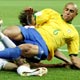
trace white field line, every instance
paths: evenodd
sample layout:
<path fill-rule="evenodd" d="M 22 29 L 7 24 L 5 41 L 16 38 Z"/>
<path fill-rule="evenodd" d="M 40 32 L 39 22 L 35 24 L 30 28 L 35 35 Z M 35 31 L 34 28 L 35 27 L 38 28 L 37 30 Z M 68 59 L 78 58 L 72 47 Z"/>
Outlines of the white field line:
<path fill-rule="evenodd" d="M 80 27 L 80 25 L 73 25 L 76 27 Z"/>
<path fill-rule="evenodd" d="M 66 49 L 57 49 L 60 51 L 64 52 L 68 52 L 68 50 Z M 80 53 L 80 50 L 79 51 Z"/>

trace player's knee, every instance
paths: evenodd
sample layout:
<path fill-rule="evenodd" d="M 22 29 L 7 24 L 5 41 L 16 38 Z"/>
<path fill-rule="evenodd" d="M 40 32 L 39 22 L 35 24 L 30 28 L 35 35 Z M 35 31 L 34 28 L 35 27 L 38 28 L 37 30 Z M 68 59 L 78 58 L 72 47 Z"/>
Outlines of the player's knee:
<path fill-rule="evenodd" d="M 22 38 L 22 35 L 20 34 L 20 30 L 18 26 L 13 26 L 6 28 L 3 32 L 4 34 L 10 38 L 10 39 L 15 40 L 18 38 Z"/>
<path fill-rule="evenodd" d="M 10 35 L 10 30 L 6 29 L 3 31 L 3 34 L 9 37 Z"/>

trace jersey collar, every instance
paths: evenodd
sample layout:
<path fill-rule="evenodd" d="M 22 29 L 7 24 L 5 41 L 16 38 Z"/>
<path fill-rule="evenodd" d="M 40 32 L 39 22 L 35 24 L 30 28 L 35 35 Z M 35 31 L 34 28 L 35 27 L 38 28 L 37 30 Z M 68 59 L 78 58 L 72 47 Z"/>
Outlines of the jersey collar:
<path fill-rule="evenodd" d="M 73 22 L 71 21 L 67 21 L 67 23 L 71 24 Z M 62 16 L 61 14 L 61 18 L 64 20 Z"/>

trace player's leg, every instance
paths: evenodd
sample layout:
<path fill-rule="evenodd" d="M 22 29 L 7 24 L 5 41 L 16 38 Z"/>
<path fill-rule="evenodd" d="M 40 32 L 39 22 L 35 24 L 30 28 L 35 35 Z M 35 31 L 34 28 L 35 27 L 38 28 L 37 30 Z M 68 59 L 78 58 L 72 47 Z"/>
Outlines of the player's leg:
<path fill-rule="evenodd" d="M 4 68 L 3 67 L 8 63 L 8 61 L 1 58 L 0 59 L 0 70 Z"/>
<path fill-rule="evenodd" d="M 69 64 L 65 63 L 54 63 L 56 64 L 50 63 L 52 64 L 45 63 L 39 62 L 41 63 L 30 63 L 31 67 L 40 67 L 53 68 L 61 68 L 66 67 L 64 68 L 69 67 Z"/>
<path fill-rule="evenodd" d="M 16 64 L 10 62 L 5 59 L 0 58 L 0 70 L 16 70 L 17 66 Z"/>
<path fill-rule="evenodd" d="M 55 50 L 54 55 L 55 57 L 59 59 L 64 61 L 65 62 L 69 64 L 72 64 L 72 62 L 62 53 L 58 50 Z"/>
<path fill-rule="evenodd" d="M 0 33 L 0 37 L 5 46 L 11 48 L 16 47 L 16 45 L 6 36 L 1 32 Z"/>
<path fill-rule="evenodd" d="M 14 40 L 19 41 L 23 39 L 23 36 L 22 36 L 20 28 L 17 26 L 10 26 L 6 28 L 3 32 L 3 34 L 10 38 L 12 40 Z"/>
<path fill-rule="evenodd" d="M 21 49 L 18 47 L 14 47 L 16 48 L 5 48 L 4 50 L 0 51 L 0 58 L 2 58 L 10 60 L 15 60 L 19 58 L 21 54 Z"/>
<path fill-rule="evenodd" d="M 0 19 L 0 38 L 5 45 L 7 47 L 11 47 L 11 48 L 16 46 L 9 38 L 2 33 L 2 27 L 3 21 L 4 20 Z"/>
<path fill-rule="evenodd" d="M 10 62 L 6 63 L 3 67 L 4 70 L 16 70 L 18 66 L 14 63 Z"/>
<path fill-rule="evenodd" d="M 80 69 L 80 58 L 76 56 L 72 55 L 70 56 L 72 63 L 73 61 L 73 66 L 74 66 L 79 69 Z"/>

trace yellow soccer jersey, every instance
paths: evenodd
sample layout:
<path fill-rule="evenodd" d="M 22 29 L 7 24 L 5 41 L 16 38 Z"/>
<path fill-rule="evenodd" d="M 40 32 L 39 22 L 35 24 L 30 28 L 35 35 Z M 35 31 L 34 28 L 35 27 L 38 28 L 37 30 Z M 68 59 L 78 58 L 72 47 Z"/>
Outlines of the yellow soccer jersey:
<path fill-rule="evenodd" d="M 60 14 L 55 11 L 51 9 L 45 9 L 41 11 L 40 11 L 35 14 L 36 18 L 36 26 L 38 27 L 49 21 L 50 19 L 54 19 L 58 17 L 59 15 Z"/>
<path fill-rule="evenodd" d="M 61 18 L 60 14 L 57 14 L 57 17 L 49 19 L 48 18 L 48 22 L 47 20 L 46 23 L 40 26 L 38 26 L 40 27 L 35 29 L 41 34 L 41 35 L 46 43 L 46 44 L 48 47 L 50 54 L 49 52 L 48 60 L 51 60 L 54 55 L 54 51 L 58 48 L 65 44 L 67 44 L 68 48 L 70 54 L 77 54 L 79 49 L 79 37 L 78 33 L 72 24 L 67 23 Z"/>

